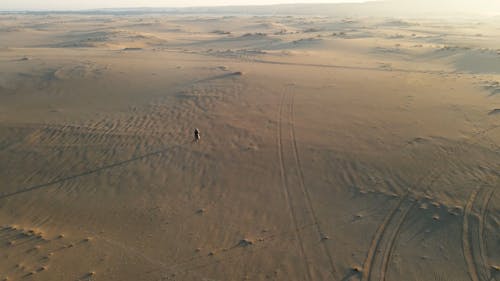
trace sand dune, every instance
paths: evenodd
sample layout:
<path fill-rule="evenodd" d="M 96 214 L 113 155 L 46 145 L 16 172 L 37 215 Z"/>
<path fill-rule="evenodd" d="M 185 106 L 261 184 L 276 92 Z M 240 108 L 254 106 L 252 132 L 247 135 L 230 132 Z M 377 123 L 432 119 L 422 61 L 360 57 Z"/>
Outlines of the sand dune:
<path fill-rule="evenodd" d="M 285 6 L 248 16 L 227 12 L 237 8 L 223 8 L 218 12 L 185 10 L 181 12 L 113 11 L 70 13 L 0 14 L 0 187 L 0 280 L 387 280 L 461 280 L 488 281 L 500 279 L 499 215 L 500 139 L 500 87 L 497 18 L 426 18 L 361 16 L 377 4 L 340 5 L 332 16 L 304 15 L 328 6 L 319 5 L 299 13 L 268 15 L 273 10 L 294 10 Z M 193 128 L 201 129 L 201 141 L 193 142 Z"/>
<path fill-rule="evenodd" d="M 489 113 L 489 115 L 493 115 L 498 114 L 500 113 L 500 109 L 494 108 L 496 109 L 491 110 Z"/>

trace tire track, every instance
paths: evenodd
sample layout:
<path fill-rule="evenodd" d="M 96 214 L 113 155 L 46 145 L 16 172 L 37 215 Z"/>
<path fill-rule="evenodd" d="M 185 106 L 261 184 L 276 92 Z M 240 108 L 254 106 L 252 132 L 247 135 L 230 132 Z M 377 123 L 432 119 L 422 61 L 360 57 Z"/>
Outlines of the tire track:
<path fill-rule="evenodd" d="M 486 196 L 482 204 L 481 214 L 481 218 L 479 228 L 479 241 L 480 245 L 479 249 L 481 254 L 481 259 L 484 271 L 482 275 L 488 278 L 484 280 L 490 280 L 491 276 L 490 277 L 490 273 L 488 270 L 488 259 L 486 250 L 486 246 L 484 234 L 484 223 L 485 223 L 488 211 L 488 207 L 494 193 L 494 189 L 492 189 Z"/>
<path fill-rule="evenodd" d="M 363 272 L 361 280 L 369 281 L 370 280 L 376 279 L 377 271 L 378 269 L 379 280 L 385 280 L 385 277 L 392 254 L 393 249 L 401 230 L 401 228 L 409 212 L 415 204 L 408 200 L 408 194 L 407 194 L 401 198 L 396 205 L 388 214 L 384 219 L 384 220 L 379 226 L 371 242 L 366 259 L 365 260 L 363 268 Z"/>
<path fill-rule="evenodd" d="M 306 199 L 307 205 L 311 213 L 313 222 L 316 227 L 320 240 L 323 240 L 324 236 L 324 233 L 322 229 L 316 212 L 312 203 L 311 197 L 308 189 L 306 188 L 305 183 L 303 169 L 298 149 L 297 142 L 295 126 L 295 110 L 294 95 L 289 93 L 290 99 L 290 110 L 289 121 L 291 125 L 290 133 L 291 137 L 295 164 L 297 168 L 299 183 L 303 194 Z M 334 264 L 332 256 L 325 243 L 321 243 L 324 253 L 328 260 L 332 276 L 337 272 Z"/>
<path fill-rule="evenodd" d="M 469 217 L 471 216 L 473 204 L 478 194 L 478 190 L 474 190 L 471 194 L 466 205 L 464 214 L 462 240 L 464 257 L 467 264 L 468 272 L 470 276 L 472 281 L 478 281 L 480 280 L 478 276 L 476 267 L 475 266 L 474 259 L 472 253 L 472 249 L 470 244 L 469 221 Z"/>
<path fill-rule="evenodd" d="M 301 236 L 300 232 L 298 228 L 298 223 L 297 216 L 293 207 L 293 203 L 291 199 L 289 186 L 285 171 L 285 163 L 283 155 L 284 154 L 283 147 L 283 113 L 285 104 L 286 88 L 283 93 L 281 98 L 279 112 L 277 133 L 278 137 L 277 139 L 279 163 L 280 165 L 280 172 L 281 180 L 283 191 L 287 204 L 288 211 L 291 217 L 295 231 L 295 235 L 299 243 L 300 252 L 301 256 L 304 261 L 308 280 L 313 280 L 310 269 L 305 252 L 303 240 Z"/>
<path fill-rule="evenodd" d="M 494 193 L 494 189 L 482 187 L 472 191 L 465 207 L 463 222 L 462 243 L 464 257 L 466 262 L 469 275 L 472 281 L 487 281 L 491 280 L 490 272 L 489 272 L 484 240 L 484 222 L 489 203 Z"/>
<path fill-rule="evenodd" d="M 386 273 L 387 275 L 388 266 L 392 256 L 392 252 L 396 243 L 398 237 L 401 231 L 401 228 L 408 214 L 413 207 L 415 203 L 411 203 L 406 206 L 402 209 L 401 210 L 401 214 L 399 219 L 395 227 L 395 229 L 389 241 L 389 243 L 384 254 L 382 265 L 382 270 L 380 274 L 380 279 L 381 281 L 385 281 Z"/>
<path fill-rule="evenodd" d="M 371 243 L 363 268 L 362 280 L 376 280 L 376 270 L 380 269 L 378 280 L 385 281 L 393 249 L 402 226 L 409 212 L 416 202 L 408 203 L 409 194 L 407 190 L 406 195 L 402 197 L 395 207 L 385 218 L 381 225 L 380 224 Z M 469 240 L 463 239 L 464 256 L 466 257 L 470 274 L 473 281 L 489 281 L 488 276 L 489 276 L 486 259 L 484 255 L 483 228 L 485 213 L 493 192 L 492 191 L 485 195 L 484 203 L 479 207 L 482 219 L 477 219 L 479 225 L 476 229 L 478 238 L 470 244 Z M 420 183 L 430 179 L 429 187 L 442 177 L 444 173 L 431 173 L 424 176 L 416 182 Z M 479 141 L 472 142 L 472 141 L 485 135 L 491 131 L 496 130 L 499 126 L 492 126 L 474 134 L 468 141 L 472 145 Z M 478 279 L 478 275 L 475 262 L 475 256 L 479 256 L 481 261 L 481 273 L 484 277 Z M 464 215 L 464 237 L 470 235 L 468 216 Z M 477 194 L 472 193 L 468 203 L 470 213 L 472 211 L 475 198 Z M 394 228 L 392 235 L 386 233 L 391 232 L 390 228 Z M 385 238 L 389 235 L 391 238 Z M 381 254 L 377 255 L 378 251 Z M 455 146 L 457 147 L 461 145 L 461 144 Z"/>
<path fill-rule="evenodd" d="M 363 268 L 362 280 L 371 280 L 376 279 L 385 281 L 386 275 L 395 245 L 401 231 L 402 226 L 415 203 L 409 200 L 409 195 L 407 192 L 398 202 L 396 205 L 385 218 L 383 222 L 379 227 L 369 249 L 368 255 Z M 305 179 L 297 143 L 295 124 L 295 119 L 294 96 L 285 91 L 283 99 L 289 99 L 289 123 L 291 124 L 290 135 L 292 143 L 293 154 L 298 176 L 300 190 L 305 198 L 306 207 L 311 214 L 311 218 L 321 239 L 324 234 L 313 204 L 311 198 L 310 193 L 305 184 Z M 325 255 L 328 259 L 332 275 L 336 272 L 332 256 L 325 243 L 321 243 Z"/>

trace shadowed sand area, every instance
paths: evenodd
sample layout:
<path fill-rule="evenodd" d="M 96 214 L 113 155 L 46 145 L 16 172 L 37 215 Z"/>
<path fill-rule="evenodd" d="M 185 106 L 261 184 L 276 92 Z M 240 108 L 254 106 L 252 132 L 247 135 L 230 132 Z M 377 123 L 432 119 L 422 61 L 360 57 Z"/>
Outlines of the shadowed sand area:
<path fill-rule="evenodd" d="M 500 247 L 498 240 L 500 217 L 500 59 L 498 17 L 434 19 L 430 18 L 340 15 L 241 15 L 226 13 L 105 12 L 89 13 L 0 13 L 0 280 L 285 280 L 390 281 L 405 280 L 488 281 L 500 279 Z M 193 142 L 193 128 L 201 129 L 201 141 Z"/>

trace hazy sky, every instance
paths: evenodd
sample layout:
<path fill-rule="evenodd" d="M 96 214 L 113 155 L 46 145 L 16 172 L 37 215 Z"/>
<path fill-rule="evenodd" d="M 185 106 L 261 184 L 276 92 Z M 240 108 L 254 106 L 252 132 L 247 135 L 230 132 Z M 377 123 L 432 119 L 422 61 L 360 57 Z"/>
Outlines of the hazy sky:
<path fill-rule="evenodd" d="M 292 3 L 330 3 L 353 2 L 366 2 L 362 0 L 234 0 L 230 1 L 224 0 L 144 0 L 0 0 L 0 10 L 46 10 L 75 9 L 111 8 L 138 7 L 175 7 L 198 6 L 245 5 L 258 5 L 269 4 Z"/>

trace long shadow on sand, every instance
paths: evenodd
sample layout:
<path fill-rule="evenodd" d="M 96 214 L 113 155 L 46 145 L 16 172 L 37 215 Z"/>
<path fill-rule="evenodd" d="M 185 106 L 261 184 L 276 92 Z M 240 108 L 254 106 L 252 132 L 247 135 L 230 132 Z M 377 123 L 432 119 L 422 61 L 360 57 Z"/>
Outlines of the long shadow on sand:
<path fill-rule="evenodd" d="M 139 156 L 134 157 L 129 159 L 117 162 L 90 170 L 81 173 L 58 179 L 45 183 L 25 188 L 11 193 L 5 194 L 0 195 L 0 200 L 11 197 L 21 194 L 33 191 L 51 186 L 57 184 L 72 180 L 78 178 L 83 177 L 106 170 L 107 170 L 121 166 L 137 161 L 156 156 L 160 156 L 170 150 L 174 148 L 182 147 L 184 145 L 176 145 L 160 150 L 152 152 Z"/>

